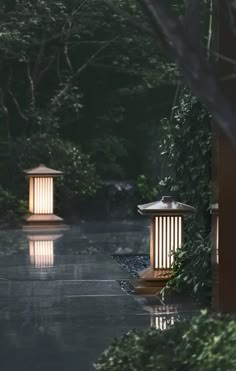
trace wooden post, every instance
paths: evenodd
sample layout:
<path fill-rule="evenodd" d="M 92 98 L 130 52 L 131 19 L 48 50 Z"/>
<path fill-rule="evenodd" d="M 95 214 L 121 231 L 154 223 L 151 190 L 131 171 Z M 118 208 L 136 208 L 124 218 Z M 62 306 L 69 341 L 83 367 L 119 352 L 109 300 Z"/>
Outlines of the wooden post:
<path fill-rule="evenodd" d="M 234 146 L 221 130 L 218 131 L 218 164 L 217 168 L 218 186 L 219 216 L 219 259 L 218 276 L 219 282 L 217 299 L 214 309 L 224 312 L 236 312 L 236 297 L 235 293 L 236 283 L 236 149 Z M 230 23 L 225 3 L 225 0 L 219 0 L 218 22 L 219 30 L 219 53 L 236 61 L 236 38 L 233 34 L 230 28 Z M 224 93 L 234 106 L 236 103 L 236 79 L 225 79 L 225 77 L 235 73 L 235 65 L 224 60 L 219 59 L 219 70 L 222 88 Z"/>

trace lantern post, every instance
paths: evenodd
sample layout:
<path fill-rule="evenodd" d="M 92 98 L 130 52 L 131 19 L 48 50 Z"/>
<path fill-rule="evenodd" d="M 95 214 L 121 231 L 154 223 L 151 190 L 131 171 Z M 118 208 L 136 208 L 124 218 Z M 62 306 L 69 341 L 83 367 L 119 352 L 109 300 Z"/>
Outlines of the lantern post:
<path fill-rule="evenodd" d="M 63 224 L 63 219 L 58 216 L 54 214 L 54 178 L 62 175 L 63 173 L 60 171 L 52 169 L 47 167 L 43 164 L 41 164 L 34 168 L 23 171 L 29 179 L 29 214 L 25 218 L 26 224 L 22 227 L 25 229 L 35 227 L 56 227 L 63 228 L 67 227 Z"/>
<path fill-rule="evenodd" d="M 138 212 L 143 215 L 151 216 L 150 239 L 150 267 L 139 273 L 140 279 L 133 283 L 136 293 L 145 294 L 155 294 L 160 292 L 170 278 L 173 272 L 172 268 L 174 261 L 173 253 L 177 251 L 181 246 L 183 242 L 183 216 L 187 214 L 192 214 L 196 212 L 196 209 L 188 205 L 174 201 L 171 196 L 163 196 L 160 201 L 150 203 L 142 205 L 138 205 Z"/>

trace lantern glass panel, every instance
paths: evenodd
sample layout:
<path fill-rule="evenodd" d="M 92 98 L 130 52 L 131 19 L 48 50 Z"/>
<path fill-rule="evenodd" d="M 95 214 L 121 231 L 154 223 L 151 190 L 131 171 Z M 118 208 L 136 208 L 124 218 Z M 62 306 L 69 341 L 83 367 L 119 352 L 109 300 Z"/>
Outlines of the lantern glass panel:
<path fill-rule="evenodd" d="M 173 263 L 174 258 L 172 253 L 177 251 L 177 250 L 182 244 L 182 216 L 156 216 L 155 219 L 155 269 L 170 269 Z"/>
<path fill-rule="evenodd" d="M 34 178 L 29 178 L 29 211 L 32 213 L 34 213 Z"/>
<path fill-rule="evenodd" d="M 51 177 L 36 177 L 34 178 L 30 178 L 30 211 L 33 210 L 33 213 L 38 214 L 53 214 L 53 178 Z"/>

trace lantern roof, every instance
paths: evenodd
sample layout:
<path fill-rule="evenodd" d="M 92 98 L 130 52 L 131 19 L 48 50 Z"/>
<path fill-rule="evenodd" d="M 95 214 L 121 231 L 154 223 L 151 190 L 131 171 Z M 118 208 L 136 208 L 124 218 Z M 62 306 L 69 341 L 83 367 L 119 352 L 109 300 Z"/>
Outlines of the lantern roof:
<path fill-rule="evenodd" d="M 137 206 L 138 210 L 139 213 L 143 215 L 179 215 L 195 213 L 196 209 L 193 207 L 186 204 L 174 201 L 171 196 L 163 196 L 161 200 Z"/>
<path fill-rule="evenodd" d="M 43 164 L 40 164 L 40 165 L 34 168 L 25 170 L 23 171 L 25 172 L 27 176 L 59 176 L 63 174 L 61 171 L 55 170 L 47 167 Z"/>

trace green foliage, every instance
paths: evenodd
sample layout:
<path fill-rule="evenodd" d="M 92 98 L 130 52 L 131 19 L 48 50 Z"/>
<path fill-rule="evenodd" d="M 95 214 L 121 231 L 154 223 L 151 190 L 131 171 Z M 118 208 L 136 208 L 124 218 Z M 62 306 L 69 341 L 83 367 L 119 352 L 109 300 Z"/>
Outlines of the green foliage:
<path fill-rule="evenodd" d="M 179 103 L 172 108 L 171 118 L 164 118 L 161 122 L 161 129 L 159 142 L 156 146 L 158 150 L 157 156 L 160 152 L 161 161 L 166 165 L 169 175 L 162 178 L 156 176 L 154 179 L 149 179 L 143 175 L 138 179 L 137 184 L 142 198 L 151 201 L 152 196 L 167 194 L 171 194 L 175 199 L 193 206 L 197 209 L 198 228 L 196 229 L 196 233 L 203 232 L 203 236 L 209 234 L 209 211 L 211 195 L 211 130 L 210 117 L 208 113 L 196 98 L 192 97 L 189 91 L 185 87 L 179 98 Z M 191 236 L 194 229 L 189 222 Z"/>
<path fill-rule="evenodd" d="M 137 197 L 140 202 L 147 200 L 156 200 L 158 196 L 158 188 L 157 184 L 155 187 L 153 180 L 142 174 L 143 175 L 139 175 L 136 181 Z"/>
<path fill-rule="evenodd" d="M 200 315 L 195 317 L 190 321 L 179 322 L 169 329 L 163 331 L 151 329 L 140 332 L 132 331 L 122 337 L 115 339 L 110 347 L 104 353 L 98 362 L 95 368 L 98 371 L 152 371 L 156 370 L 169 371 L 207 371 L 236 370 L 236 357 L 235 353 L 236 341 L 236 319 L 230 316 L 210 315 L 204 310 Z"/>
<path fill-rule="evenodd" d="M 211 180 L 211 132 L 210 119 L 209 115 L 198 101 L 190 95 L 185 88 L 180 98 L 180 103 L 173 110 L 171 119 L 164 119 L 162 123 L 162 128 L 163 132 L 160 146 L 162 155 L 167 163 L 171 175 L 160 181 L 158 187 L 161 194 L 171 194 L 180 201 L 196 207 L 197 211 L 197 215 L 193 217 L 189 217 L 185 224 L 185 245 L 175 254 L 174 273 L 174 278 L 169 282 L 168 286 L 173 287 L 181 292 L 190 292 L 199 300 L 209 300 L 211 293 L 211 246 L 209 237 L 210 229 L 210 216 Z"/>
<path fill-rule="evenodd" d="M 11 224 L 11 225 L 19 223 L 22 217 L 26 214 L 27 210 L 27 204 L 24 200 L 18 199 L 15 195 L 10 192 L 6 190 L 1 186 L 0 187 L 0 223 L 5 225 L 7 224 Z"/>
<path fill-rule="evenodd" d="M 96 167 L 99 173 L 103 178 L 114 179 L 120 179 L 124 178 L 124 171 L 120 163 L 122 158 L 124 162 L 128 155 L 125 140 L 121 138 L 121 139 L 115 136 L 105 136 L 107 137 L 97 138 L 91 145 L 91 157 L 96 163 Z"/>
<path fill-rule="evenodd" d="M 210 240 L 208 236 L 210 232 L 210 217 L 211 181 L 211 132 L 210 119 L 209 115 L 197 100 L 191 96 L 185 88 L 181 96 L 179 105 L 173 108 L 172 117 L 170 120 L 164 119 L 162 123 L 163 136 L 160 144 L 161 154 L 165 159 L 171 175 L 167 177 L 159 182 L 159 189 L 161 194 L 165 193 L 172 194 L 176 198 L 197 208 L 197 215 L 186 220 L 185 227 L 185 245 L 175 254 L 174 273 L 174 278 L 169 282 L 168 286 L 173 287 L 182 292 L 190 291 L 198 300 L 209 300 L 211 293 L 211 247 Z"/>
<path fill-rule="evenodd" d="M 145 202 L 150 202 L 159 198 L 163 195 L 171 195 L 178 201 L 186 203 L 196 207 L 198 215 L 186 218 L 184 229 L 185 244 L 181 248 L 175 255 L 174 272 L 174 278 L 170 280 L 167 287 L 171 287 L 180 292 L 190 292 L 199 300 L 209 300 L 211 287 L 211 248 L 209 236 L 210 230 L 210 210 L 209 212 L 211 193 L 211 132 L 210 119 L 209 115 L 196 98 L 192 97 L 188 90 L 184 89 L 179 100 L 179 104 L 173 107 L 171 119 L 162 119 L 159 148 L 161 157 L 168 168 L 169 174 L 162 179 L 151 179 L 146 176 L 140 176 L 137 181 L 138 197 Z"/>
<path fill-rule="evenodd" d="M 37 0 L 9 1 L 3 0 L 0 5 L 0 19 L 1 23 L 0 42 L 1 61 L 0 66 L 0 117 L 2 124 L 0 131 L 1 139 L 8 141 L 23 137 L 30 137 L 37 132 L 56 134 L 80 146 L 84 152 L 91 153 L 99 158 L 98 171 L 106 178 L 131 178 L 141 172 L 145 150 L 148 146 L 147 126 L 155 126 L 157 120 L 169 107 L 173 89 L 170 85 L 176 80 L 177 75 L 175 66 L 164 59 L 156 48 L 156 42 L 146 34 L 141 34 L 129 22 L 126 17 L 111 10 L 104 2 L 77 0 L 53 1 Z M 116 5 L 135 18 L 140 23 L 145 24 L 146 20 L 136 0 L 125 1 L 119 0 Z M 163 87 L 168 84 L 168 94 L 163 94 Z M 104 143 L 104 150 L 102 154 L 97 148 Z M 159 103 L 157 110 L 156 105 L 157 99 Z"/>
<path fill-rule="evenodd" d="M 180 97 L 179 104 L 173 108 L 171 119 L 163 119 L 162 124 L 162 132 L 160 145 L 161 155 L 164 159 L 169 169 L 170 176 L 167 177 L 159 182 L 160 193 L 168 193 L 172 194 L 182 202 L 195 206 L 198 212 L 197 219 L 197 228 L 191 228 L 191 237 L 193 237 L 192 232 L 200 233 L 201 232 L 205 235 L 209 234 L 210 226 L 209 222 L 210 218 L 209 212 L 211 193 L 211 131 L 210 118 L 208 113 L 200 103 L 185 89 L 184 89 Z"/>
<path fill-rule="evenodd" d="M 61 170 L 64 173 L 62 178 L 59 178 L 56 182 L 56 191 L 63 205 L 70 205 L 74 204 L 78 201 L 94 195 L 99 184 L 94 164 L 90 160 L 89 156 L 81 152 L 80 148 L 68 142 L 63 141 L 57 137 L 45 135 L 36 135 L 29 138 L 21 139 L 12 145 L 9 159 L 5 161 L 1 165 L 1 170 L 4 175 L 3 179 L 7 187 L 18 194 L 26 195 L 28 186 L 24 177 L 23 170 L 37 166 L 42 163 L 49 167 Z"/>
<path fill-rule="evenodd" d="M 175 258 L 173 266 L 173 270 L 174 276 L 167 284 L 164 290 L 164 293 L 171 289 L 187 294 L 191 294 L 198 300 L 206 304 L 210 304 L 212 292 L 212 275 L 211 258 L 212 248 L 210 235 L 205 239 L 200 235 L 185 243 L 175 254 Z"/>

